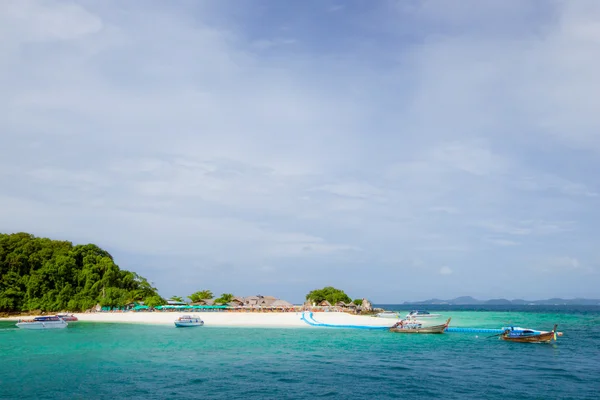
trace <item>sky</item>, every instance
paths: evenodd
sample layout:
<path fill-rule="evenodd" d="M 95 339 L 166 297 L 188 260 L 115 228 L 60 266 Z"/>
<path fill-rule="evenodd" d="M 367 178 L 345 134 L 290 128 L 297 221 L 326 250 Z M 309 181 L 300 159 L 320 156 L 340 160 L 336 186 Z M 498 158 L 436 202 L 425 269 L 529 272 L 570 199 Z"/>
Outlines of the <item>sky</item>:
<path fill-rule="evenodd" d="M 80 243 L 94 243 L 111 252 L 120 268 L 136 271 L 153 282 L 163 296 L 187 295 L 203 288 L 243 296 L 263 294 L 301 303 L 308 291 L 332 284 L 355 298 L 367 297 L 377 304 L 471 295 L 477 298 L 599 297 L 600 261 L 598 228 L 600 220 L 600 2 L 593 0 L 559 1 L 502 0 L 420 1 L 407 0 L 211 1 L 65 1 L 7 0 L 0 3 L 0 232 L 22 232 Z"/>

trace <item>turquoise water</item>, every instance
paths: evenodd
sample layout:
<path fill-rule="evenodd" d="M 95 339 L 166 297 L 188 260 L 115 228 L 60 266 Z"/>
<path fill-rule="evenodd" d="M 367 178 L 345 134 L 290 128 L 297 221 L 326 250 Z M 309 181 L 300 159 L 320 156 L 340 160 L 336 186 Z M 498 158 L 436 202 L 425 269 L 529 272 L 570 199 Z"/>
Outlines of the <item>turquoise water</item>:
<path fill-rule="evenodd" d="M 554 312 L 520 312 L 442 311 L 444 315 L 452 316 L 453 325 L 496 328 L 508 321 L 527 327 L 549 330 L 556 321 L 564 335 L 551 344 L 529 344 L 509 343 L 482 335 L 459 333 L 439 335 L 404 335 L 380 331 L 316 328 L 312 329 L 199 328 L 178 329 L 168 326 L 87 323 L 73 323 L 65 330 L 33 331 L 14 329 L 12 323 L 0 322 L 0 399 L 17 399 L 223 399 L 242 398 L 265 399 L 307 399 L 312 398 L 395 399 L 399 397 L 459 399 L 472 398 L 501 399 L 597 399 L 600 388 L 600 308 L 588 310 Z"/>

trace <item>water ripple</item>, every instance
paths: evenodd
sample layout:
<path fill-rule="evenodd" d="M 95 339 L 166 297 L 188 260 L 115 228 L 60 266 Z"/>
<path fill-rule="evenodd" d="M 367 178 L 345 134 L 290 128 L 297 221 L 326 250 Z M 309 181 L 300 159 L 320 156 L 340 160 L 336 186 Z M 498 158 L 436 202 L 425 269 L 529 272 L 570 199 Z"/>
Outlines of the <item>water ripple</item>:
<path fill-rule="evenodd" d="M 600 328 L 589 321 L 598 321 L 598 316 L 550 315 L 540 313 L 529 315 L 529 325 L 538 326 L 555 319 L 569 320 L 568 333 L 552 345 L 524 345 L 460 334 L 408 336 L 377 332 L 307 329 L 201 329 L 185 331 L 159 326 L 128 326 L 116 324 L 78 324 L 75 329 L 41 334 L 0 326 L 0 398 L 99 399 L 125 398 L 145 400 L 166 398 L 189 399 L 199 398 L 208 399 L 254 398 L 261 399 L 306 399 L 319 397 L 365 399 L 430 398 L 459 399 L 469 398 L 504 399 L 564 398 L 595 399 L 598 389 L 597 378 L 600 374 Z"/>

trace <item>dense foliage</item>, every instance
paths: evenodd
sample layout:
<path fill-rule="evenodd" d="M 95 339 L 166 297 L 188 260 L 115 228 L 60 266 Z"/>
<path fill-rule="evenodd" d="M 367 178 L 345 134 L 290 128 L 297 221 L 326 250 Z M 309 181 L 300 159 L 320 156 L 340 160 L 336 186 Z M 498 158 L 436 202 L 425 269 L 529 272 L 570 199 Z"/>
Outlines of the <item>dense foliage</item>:
<path fill-rule="evenodd" d="M 215 299 L 215 304 L 226 304 L 230 302 L 234 299 L 234 295 L 230 293 L 224 293 L 217 299 Z"/>
<path fill-rule="evenodd" d="M 118 267 L 109 253 L 95 245 L 91 244 L 74 246 L 71 242 L 39 238 L 26 233 L 0 234 L 0 311 L 30 311 L 34 310 L 51 311 L 81 311 L 89 309 L 97 305 L 115 307 L 121 307 L 133 301 L 144 301 L 149 305 L 157 305 L 166 303 L 148 281 L 135 273 L 123 270 Z"/>
<path fill-rule="evenodd" d="M 194 293 L 188 296 L 192 301 L 193 302 L 198 302 L 202 300 L 212 299 L 214 297 L 212 292 L 209 290 L 203 290 Z"/>
<path fill-rule="evenodd" d="M 345 303 L 349 303 L 353 300 L 343 291 L 330 286 L 321 289 L 313 290 L 306 295 L 306 299 L 317 304 L 326 299 L 330 304 L 334 305 L 342 300 Z"/>

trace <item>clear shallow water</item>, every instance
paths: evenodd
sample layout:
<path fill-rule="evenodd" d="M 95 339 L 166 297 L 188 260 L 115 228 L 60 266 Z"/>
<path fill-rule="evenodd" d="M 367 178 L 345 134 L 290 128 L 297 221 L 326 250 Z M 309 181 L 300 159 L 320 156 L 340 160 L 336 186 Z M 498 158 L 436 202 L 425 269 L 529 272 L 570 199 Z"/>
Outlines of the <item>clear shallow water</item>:
<path fill-rule="evenodd" d="M 105 399 L 120 398 L 143 399 L 220 399 L 243 398 L 269 399 L 350 398 L 379 399 L 405 397 L 415 398 L 558 399 L 597 399 L 600 388 L 600 309 L 544 312 L 538 308 L 536 312 L 512 311 L 441 311 L 444 316 L 452 316 L 452 325 L 497 328 L 509 321 L 525 327 L 548 329 L 556 322 L 564 334 L 555 345 L 507 343 L 483 334 L 403 335 L 386 332 L 344 329 L 265 329 L 205 327 L 179 330 L 169 326 L 81 323 L 73 323 L 66 330 L 44 331 L 15 330 L 12 323 L 0 322 L 0 399 Z"/>

